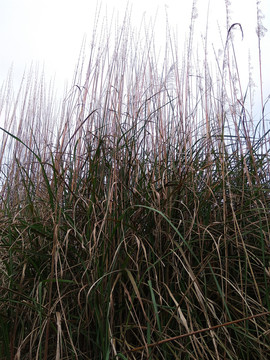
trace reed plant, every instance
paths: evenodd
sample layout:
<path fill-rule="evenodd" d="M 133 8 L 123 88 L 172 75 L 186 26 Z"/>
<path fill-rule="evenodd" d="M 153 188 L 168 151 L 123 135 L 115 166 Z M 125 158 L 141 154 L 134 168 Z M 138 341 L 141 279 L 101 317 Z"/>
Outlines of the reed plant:
<path fill-rule="evenodd" d="M 270 221 L 269 142 L 268 115 L 263 110 L 258 120 L 253 118 L 247 103 L 247 94 L 242 89 L 231 34 L 239 24 L 229 27 L 224 42 L 222 59 L 216 58 L 217 72 L 213 74 L 208 66 L 206 48 L 204 64 L 195 58 L 192 48 L 193 14 L 189 40 L 181 62 L 172 36 L 168 35 L 164 62 L 161 67 L 152 41 L 153 29 L 146 29 L 145 41 L 135 36 L 128 25 L 129 16 L 117 31 L 114 44 L 107 29 L 94 36 L 86 72 L 83 60 L 75 71 L 74 84 L 61 103 L 57 104 L 53 87 L 47 87 L 44 77 L 32 70 L 29 79 L 23 82 L 16 98 L 7 80 L 1 94 L 1 117 L 5 122 L 1 129 L 1 199 L 0 222 L 1 271 L 0 304 L 0 358 L 21 360 L 32 359 L 221 359 L 270 359 Z"/>

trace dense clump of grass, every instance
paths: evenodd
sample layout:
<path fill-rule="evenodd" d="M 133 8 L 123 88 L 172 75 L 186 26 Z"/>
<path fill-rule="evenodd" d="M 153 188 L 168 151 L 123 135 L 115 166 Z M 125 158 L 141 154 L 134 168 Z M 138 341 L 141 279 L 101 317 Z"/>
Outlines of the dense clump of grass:
<path fill-rule="evenodd" d="M 185 59 L 181 65 L 173 48 L 167 49 L 163 68 L 158 66 L 150 33 L 143 46 L 124 24 L 116 38 L 115 49 L 111 49 L 106 33 L 101 34 L 100 45 L 95 37 L 84 84 L 81 67 L 77 69 L 73 87 L 60 107 L 55 106 L 52 90 L 47 91 L 42 77 L 22 87 L 15 102 L 8 86 L 2 91 L 10 102 L 2 107 L 7 121 L 2 129 L 0 238 L 1 256 L 0 359 L 268 359 L 270 355 L 269 326 L 270 297 L 269 134 L 267 127 L 267 115 L 263 113 L 259 123 L 250 117 L 237 73 L 237 66 L 229 31 L 224 49 L 224 59 L 218 64 L 218 88 L 213 87 L 215 77 L 208 68 L 192 61 L 192 29 Z M 191 77 L 191 71 L 195 66 L 197 75 Z"/>

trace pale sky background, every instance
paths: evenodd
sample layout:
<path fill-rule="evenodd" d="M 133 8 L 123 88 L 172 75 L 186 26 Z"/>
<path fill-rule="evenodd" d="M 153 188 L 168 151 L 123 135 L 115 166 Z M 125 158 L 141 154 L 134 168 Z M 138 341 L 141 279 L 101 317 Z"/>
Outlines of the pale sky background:
<path fill-rule="evenodd" d="M 170 26 L 173 31 L 177 31 L 179 43 L 183 43 L 189 30 L 192 0 L 138 0 L 134 1 L 112 0 L 0 0 L 0 46 L 1 50 L 0 63 L 0 86 L 6 79 L 12 65 L 15 85 L 19 82 L 25 69 L 29 69 L 31 63 L 38 64 L 41 69 L 44 67 L 46 77 L 48 81 L 55 76 L 55 84 L 60 94 L 67 80 L 70 85 L 78 58 L 83 38 L 86 37 L 86 47 L 90 44 L 96 7 L 101 5 L 101 18 L 107 14 L 110 20 L 113 12 L 122 18 L 128 2 L 132 8 L 132 25 L 139 28 L 143 15 L 146 22 L 155 21 L 156 47 L 163 46 L 166 26 L 165 21 L 167 11 Z M 258 40 L 256 34 L 257 19 L 256 0 L 231 0 L 231 23 L 241 23 L 244 34 L 243 41 L 239 30 L 234 31 L 238 59 L 243 78 L 247 83 L 248 69 L 248 53 L 250 49 L 253 68 L 254 83 L 258 84 Z M 209 5 L 209 53 L 212 52 L 212 41 L 216 49 L 222 48 L 220 42 L 219 25 L 224 42 L 226 38 L 226 13 L 224 0 L 198 0 L 196 6 L 199 14 L 194 25 L 198 35 L 205 33 L 208 3 Z M 264 99 L 270 94 L 270 0 L 261 0 L 260 7 L 265 17 L 262 21 L 268 31 L 262 39 L 263 72 L 264 86 Z"/>

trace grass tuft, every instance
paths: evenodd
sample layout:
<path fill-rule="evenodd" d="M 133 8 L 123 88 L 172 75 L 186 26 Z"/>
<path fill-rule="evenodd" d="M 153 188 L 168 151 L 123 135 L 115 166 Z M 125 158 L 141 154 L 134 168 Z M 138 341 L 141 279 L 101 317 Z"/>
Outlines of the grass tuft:
<path fill-rule="evenodd" d="M 207 65 L 193 60 L 192 45 L 193 19 L 190 30 L 190 37 L 182 65 L 171 37 L 166 38 L 171 50 L 166 49 L 164 64 L 160 68 L 150 33 L 144 43 L 138 41 L 128 27 L 128 18 L 122 28 L 118 29 L 114 45 L 104 30 L 99 38 L 95 37 L 84 83 L 82 65 L 75 74 L 74 85 L 59 108 L 53 100 L 53 94 L 47 90 L 42 77 L 22 85 L 16 101 L 3 108 L 2 145 L 0 157 L 1 182 L 0 235 L 1 258 L 0 271 L 0 359 L 7 359 L 210 359 L 270 359 L 269 327 L 270 313 L 270 230 L 269 133 L 265 108 L 259 121 L 252 117 L 242 92 L 231 34 L 235 24 L 229 26 L 221 64 L 217 61 L 217 75 L 211 75 Z M 9 97 L 9 87 L 1 95 Z"/>

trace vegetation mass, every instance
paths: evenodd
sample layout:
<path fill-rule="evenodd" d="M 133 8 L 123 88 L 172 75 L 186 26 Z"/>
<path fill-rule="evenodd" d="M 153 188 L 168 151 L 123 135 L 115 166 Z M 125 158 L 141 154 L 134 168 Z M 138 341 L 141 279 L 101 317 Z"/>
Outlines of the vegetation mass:
<path fill-rule="evenodd" d="M 47 87 L 44 78 L 32 71 L 14 99 L 9 80 L 1 89 L 1 116 L 5 123 L 2 128 L 0 162 L 1 173 L 0 244 L 1 249 L 0 278 L 0 359 L 38 359 L 195 359 L 270 359 L 270 221 L 269 212 L 270 198 L 269 127 L 263 96 L 259 119 L 255 120 L 250 99 L 253 90 L 251 80 L 246 90 L 242 88 L 232 34 L 241 24 L 229 24 L 214 71 L 209 67 L 207 43 L 203 44 L 204 51 L 197 55 L 193 50 L 194 11 L 193 7 L 190 30 L 186 43 L 186 51 L 181 59 L 173 36 L 168 29 L 164 60 L 161 66 L 156 54 L 152 28 L 145 27 L 144 41 L 130 28 L 128 15 L 112 42 L 112 30 L 104 27 L 99 37 L 94 32 L 89 61 L 86 65 L 83 53 L 75 74 L 73 86 L 59 106 L 55 100 L 54 87 Z M 260 58 L 262 32 L 257 31 L 259 42 L 258 53 Z"/>

